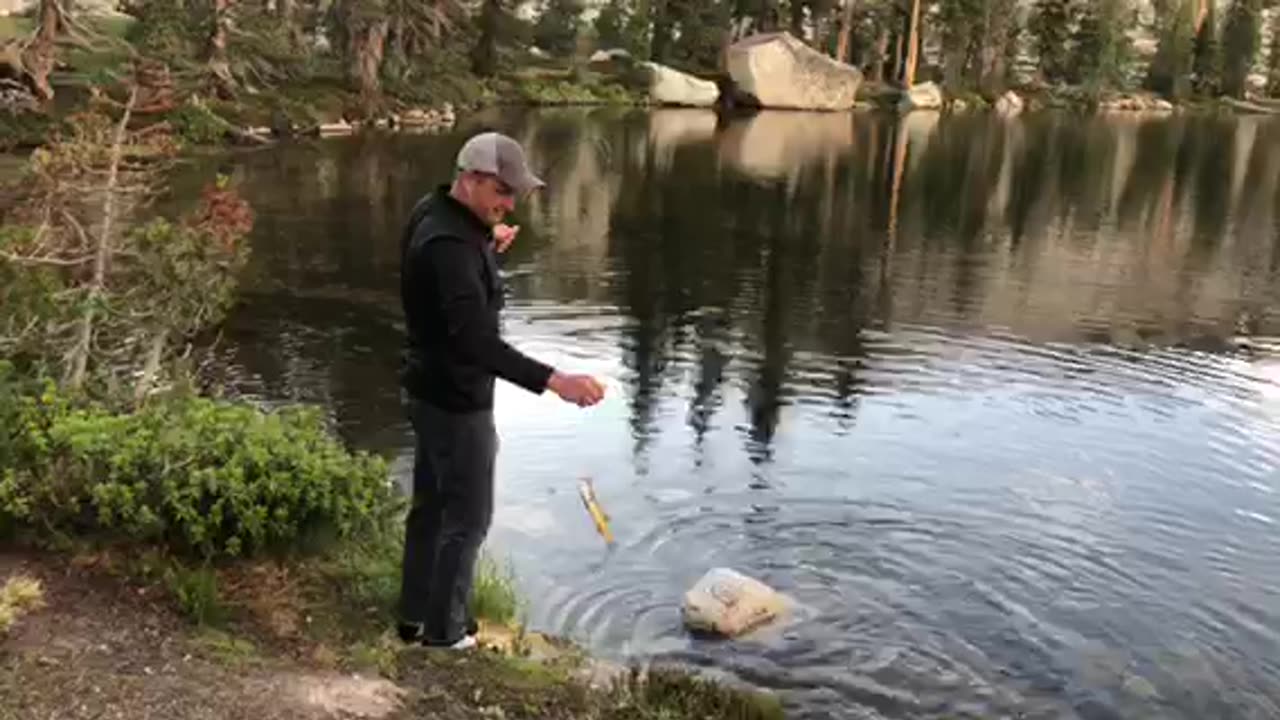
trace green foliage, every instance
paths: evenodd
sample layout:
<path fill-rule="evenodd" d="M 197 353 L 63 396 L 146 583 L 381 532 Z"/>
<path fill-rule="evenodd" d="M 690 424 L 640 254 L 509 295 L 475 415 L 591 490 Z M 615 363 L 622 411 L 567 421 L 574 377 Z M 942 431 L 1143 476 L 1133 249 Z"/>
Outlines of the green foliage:
<path fill-rule="evenodd" d="M 942 0 L 939 4 L 938 22 L 941 27 L 943 47 L 944 83 L 954 91 L 963 88 L 981 88 L 994 94 L 1003 88 L 1017 56 L 1016 42 L 1020 32 L 1017 20 L 1017 8 L 1014 0 Z"/>
<path fill-rule="evenodd" d="M 166 572 L 164 578 L 165 585 L 177 603 L 179 608 L 188 619 L 200 626 L 218 624 L 226 618 L 226 612 L 220 601 L 217 576 L 209 567 L 188 568 L 179 564 L 173 564 Z"/>
<path fill-rule="evenodd" d="M 48 115 L 40 112 L 0 112 L 0 152 L 6 152 L 17 148 L 38 146 L 55 129 L 55 120 Z"/>
<path fill-rule="evenodd" d="M 230 304 L 248 253 L 244 241 L 254 218 L 248 204 L 221 179 L 206 188 L 197 206 L 180 218 L 121 217 L 105 239 L 106 226 L 99 219 L 108 207 L 123 215 L 125 203 L 142 204 L 158 190 L 158 181 L 175 144 L 165 133 L 123 133 L 120 155 L 147 158 L 147 163 L 134 162 L 111 171 L 117 120 L 99 113 L 85 113 L 69 118 L 66 132 L 32 155 L 22 182 L 5 211 L 5 224 L 11 229 L 0 235 L 8 254 L 0 260 L 0 289 L 0 346 L 10 358 L 45 366 L 80 390 L 95 381 L 120 390 L 132 387 L 140 400 L 164 372 L 175 347 L 181 347 L 190 336 L 221 321 Z M 211 134 L 220 122 L 192 102 L 176 121 L 195 137 Z M 109 187 L 106 178 L 114 176 L 120 181 Z M 101 257 L 102 275 L 93 271 Z"/>
<path fill-rule="evenodd" d="M 601 82 L 593 78 L 587 78 L 576 81 L 568 77 L 556 77 L 537 76 L 520 78 L 515 87 L 515 94 L 525 102 L 536 105 L 559 106 L 582 105 L 632 105 L 640 103 L 641 99 L 636 91 L 610 81 Z"/>
<path fill-rule="evenodd" d="M 1125 0 L 1090 0 L 1082 10 L 1076 31 L 1072 57 L 1070 77 L 1072 81 L 1087 85 L 1096 90 L 1120 86 L 1125 83 L 1125 69 L 1129 61 L 1130 41 L 1124 33 L 1124 23 L 1128 8 Z"/>
<path fill-rule="evenodd" d="M 667 2 L 665 10 L 667 22 L 673 26 L 675 33 L 659 61 L 693 72 L 710 72 L 719 69 L 721 43 L 731 18 L 731 6 L 722 0 L 710 0 L 703 2 Z"/>
<path fill-rule="evenodd" d="M 1073 13 L 1073 0 L 1037 0 L 1028 28 L 1033 38 L 1033 45 L 1039 59 L 1039 69 L 1047 82 L 1056 83 L 1065 80 L 1070 72 L 1071 57 L 1069 43 L 1071 35 L 1071 21 Z"/>
<path fill-rule="evenodd" d="M 207 560 L 301 547 L 312 533 L 331 532 L 343 538 L 364 533 L 384 520 L 390 492 L 384 463 L 376 457 L 350 453 L 329 435 L 321 416 L 313 409 L 288 408 L 267 412 L 242 404 L 187 397 L 155 401 L 136 413 L 118 414 L 95 407 L 75 407 L 49 384 L 41 395 L 18 397 L 15 424 L 7 426 L 13 464 L 0 485 L 0 521 L 42 536 L 88 535 L 162 545 L 180 556 Z M 204 587 L 194 581 L 184 583 L 196 604 Z"/>
<path fill-rule="evenodd" d="M 633 51 L 629 44 L 626 32 L 631 11 L 627 3 L 622 0 L 610 0 L 600 8 L 594 23 L 595 39 L 598 47 L 607 49 L 622 48 Z"/>
<path fill-rule="evenodd" d="M 515 578 L 514 570 L 510 566 L 500 567 L 490 556 L 484 555 L 477 564 L 469 605 L 472 616 L 500 624 L 510 626 L 518 622 L 522 609 Z"/>
<path fill-rule="evenodd" d="M 194 64 L 201 53 L 207 40 L 207 30 L 211 21 L 210 4 L 206 2 L 178 3 L 171 0 L 135 0 L 124 5 L 123 10 L 138 20 L 126 31 L 125 38 L 143 55 L 176 67 Z"/>
<path fill-rule="evenodd" d="M 241 668 L 250 664 L 258 658 L 258 649 L 252 641 L 209 626 L 204 626 L 194 638 L 194 644 L 203 651 L 224 665 L 234 668 Z"/>
<path fill-rule="evenodd" d="M 205 104 L 193 98 L 168 113 L 168 119 L 180 139 L 187 144 L 196 145 L 214 145 L 220 143 L 226 136 L 230 127 L 228 122 L 216 114 Z"/>
<path fill-rule="evenodd" d="M 547 0 L 534 26 L 533 38 L 536 45 L 554 56 L 565 57 L 572 55 L 576 48 L 577 39 L 582 27 L 581 16 L 585 6 L 583 0 Z"/>
<path fill-rule="evenodd" d="M 1233 0 L 1224 24 L 1223 33 L 1222 73 L 1221 88 L 1223 93 L 1236 98 L 1244 98 L 1246 89 L 1247 80 L 1258 52 L 1261 26 L 1262 0 Z"/>
<path fill-rule="evenodd" d="M 609 717 L 619 720 L 660 720 L 668 718 L 720 718 L 736 720 L 782 720 L 786 714 L 775 696 L 730 687 L 676 668 L 653 668 L 643 675 L 634 670 L 616 685 L 613 691 L 616 705 Z"/>
<path fill-rule="evenodd" d="M 478 76 L 491 77 L 496 74 L 500 66 L 500 42 L 513 40 L 513 29 L 519 26 L 520 21 L 514 16 L 514 9 L 510 0 L 484 0 L 481 5 L 478 25 L 479 36 L 472 52 L 472 69 Z"/>
<path fill-rule="evenodd" d="M 1158 14 L 1158 20 L 1161 24 L 1159 34 L 1159 47 L 1148 69 L 1146 85 L 1149 89 L 1175 99 L 1186 97 L 1191 88 L 1190 77 L 1194 44 L 1193 32 L 1195 17 L 1195 0 L 1168 0 L 1168 7 Z"/>

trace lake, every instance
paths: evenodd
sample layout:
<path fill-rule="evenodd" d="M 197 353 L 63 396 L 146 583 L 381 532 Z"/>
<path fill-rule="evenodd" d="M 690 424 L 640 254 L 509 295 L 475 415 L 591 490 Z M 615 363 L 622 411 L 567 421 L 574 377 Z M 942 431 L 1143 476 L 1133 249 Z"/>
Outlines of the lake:
<path fill-rule="evenodd" d="M 375 136 L 298 143 L 197 163 L 176 183 L 189 194 L 219 166 L 238 180 L 259 213 L 247 291 L 219 346 L 214 372 L 256 399 L 323 403 L 352 444 L 392 456 L 398 478 L 409 471 L 411 436 L 395 382 L 402 329 L 397 289 L 398 235 L 408 207 L 450 173 L 454 154 L 469 132 L 497 127 L 524 142 L 550 186 L 517 213 L 523 232 L 508 256 L 508 338 L 531 355 L 608 378 L 610 398 L 588 412 L 506 386 L 499 388 L 499 508 L 489 545 L 517 570 L 533 629 L 566 634 L 606 657 L 676 660 L 780 693 L 794 718 L 1280 718 L 1280 124 L 1252 118 L 1035 115 L 1007 122 L 987 115 L 766 114 L 730 120 L 705 111 L 502 111 L 471 118 L 447 136 Z M 737 641 L 692 640 L 680 627 L 680 595 L 708 569 L 728 565 L 776 586 L 799 603 L 789 622 Z M 575 488 L 589 476 L 618 538 L 611 550 L 596 533 Z"/>

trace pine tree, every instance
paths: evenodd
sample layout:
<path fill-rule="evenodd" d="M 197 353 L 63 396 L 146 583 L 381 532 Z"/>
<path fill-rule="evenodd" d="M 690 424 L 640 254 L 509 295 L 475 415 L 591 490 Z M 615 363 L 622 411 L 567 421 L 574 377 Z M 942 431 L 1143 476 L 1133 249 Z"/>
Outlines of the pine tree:
<path fill-rule="evenodd" d="M 671 43 L 668 60 L 678 66 L 695 71 L 713 71 L 719 66 L 720 52 L 730 21 L 730 6 L 721 0 L 667 0 L 668 11 L 678 33 Z"/>
<path fill-rule="evenodd" d="M 581 17 L 584 7 L 583 0 L 548 0 L 534 27 L 534 38 L 537 45 L 544 50 L 553 55 L 564 57 L 573 54 L 582 23 Z"/>
<path fill-rule="evenodd" d="M 1035 48 L 1039 57 L 1039 68 L 1044 79 L 1049 82 L 1058 82 L 1067 79 L 1071 60 L 1068 46 L 1072 8 L 1072 0 L 1038 0 L 1035 7 L 1029 26 Z"/>
<path fill-rule="evenodd" d="M 1157 52 L 1148 69 L 1146 85 L 1149 89 L 1166 95 L 1172 98 L 1186 97 L 1190 89 L 1196 6 L 1195 0 L 1166 0 L 1157 10 L 1157 17 L 1163 20 Z"/>
<path fill-rule="evenodd" d="M 610 0 L 601 7 L 594 23 L 597 46 L 603 48 L 617 48 L 626 46 L 625 34 L 627 23 L 629 19 L 629 10 L 626 6 L 624 0 Z"/>
<path fill-rule="evenodd" d="M 1193 74 L 1192 81 L 1195 91 L 1201 95 L 1217 95 L 1219 79 L 1222 71 L 1219 41 L 1217 31 L 1215 3 L 1210 1 L 1206 6 L 1205 15 L 1195 39 L 1193 49 Z"/>
<path fill-rule="evenodd" d="M 597 46 L 604 49 L 622 48 L 635 57 L 643 57 L 647 55 L 647 40 L 649 3 L 645 0 L 633 3 L 632 0 L 609 0 L 600 10 L 594 22 L 594 28 Z"/>
<path fill-rule="evenodd" d="M 478 26 L 479 32 L 476 44 L 472 52 L 472 68 L 477 75 L 488 77 L 496 74 L 499 64 L 499 44 L 503 39 L 510 43 L 513 29 L 519 22 L 514 15 L 511 0 L 483 0 L 479 10 Z"/>
<path fill-rule="evenodd" d="M 1247 86 L 1247 78 L 1250 73 L 1259 48 L 1259 42 L 1262 4 L 1261 0 L 1234 0 L 1228 13 L 1223 32 L 1223 56 L 1221 88 L 1224 94 L 1243 99 Z"/>

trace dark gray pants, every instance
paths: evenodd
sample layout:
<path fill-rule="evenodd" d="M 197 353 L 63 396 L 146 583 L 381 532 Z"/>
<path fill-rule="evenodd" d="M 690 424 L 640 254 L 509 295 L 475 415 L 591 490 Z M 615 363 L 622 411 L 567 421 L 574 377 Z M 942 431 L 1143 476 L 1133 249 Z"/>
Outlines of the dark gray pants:
<path fill-rule="evenodd" d="M 416 437 L 412 506 L 407 518 L 401 589 L 401 620 L 407 623 L 423 623 L 427 642 L 450 643 L 463 638 L 467 622 L 467 607 L 478 552 L 488 531 L 492 517 L 497 436 L 492 411 L 453 414 L 420 400 L 409 398 L 409 413 Z"/>

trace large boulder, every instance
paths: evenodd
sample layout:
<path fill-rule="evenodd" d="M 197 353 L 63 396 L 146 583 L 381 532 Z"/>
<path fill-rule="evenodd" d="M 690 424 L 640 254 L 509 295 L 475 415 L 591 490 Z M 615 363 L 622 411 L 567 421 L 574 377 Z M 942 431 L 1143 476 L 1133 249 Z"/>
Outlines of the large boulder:
<path fill-rule="evenodd" d="M 935 82 L 927 82 L 912 86 L 900 100 L 899 107 L 904 113 L 916 110 L 938 110 L 943 107 L 944 99 L 941 88 Z"/>
<path fill-rule="evenodd" d="M 811 48 L 787 32 L 751 36 L 734 44 L 728 49 L 727 62 L 729 74 L 739 90 L 765 108 L 814 110 L 847 110 L 852 108 L 863 77 L 857 68 L 837 61 Z"/>
<path fill-rule="evenodd" d="M 692 631 L 735 637 L 775 620 L 786 610 L 789 604 L 785 597 L 763 583 L 728 568 L 714 568 L 706 573 L 684 596 L 682 614 L 686 626 Z"/>
<path fill-rule="evenodd" d="M 711 107 L 715 105 L 720 95 L 719 88 L 715 82 L 700 79 L 665 66 L 655 63 L 649 62 L 644 64 L 650 70 L 650 97 L 654 104 L 695 107 Z"/>

